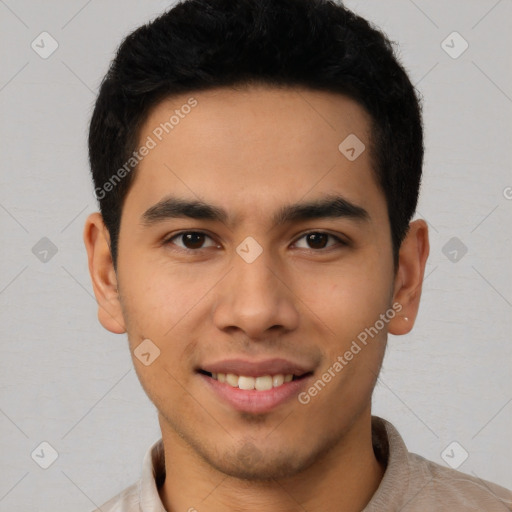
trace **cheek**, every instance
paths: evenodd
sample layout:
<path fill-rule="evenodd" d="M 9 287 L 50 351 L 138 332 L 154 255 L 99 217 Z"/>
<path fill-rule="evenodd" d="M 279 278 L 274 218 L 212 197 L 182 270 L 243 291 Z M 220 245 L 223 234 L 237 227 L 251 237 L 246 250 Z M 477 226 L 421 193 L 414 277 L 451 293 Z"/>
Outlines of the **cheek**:
<path fill-rule="evenodd" d="M 314 271 L 303 272 L 300 278 L 301 296 L 310 308 L 339 339 L 345 339 L 353 337 L 366 328 L 374 324 L 381 314 L 388 310 L 392 289 L 391 263 L 377 258 L 354 258 L 345 260 L 341 265 L 319 268 Z"/>
<path fill-rule="evenodd" d="M 190 367 L 190 353 L 195 347 L 195 342 L 191 339 L 189 319 L 193 313 L 194 307 L 207 290 L 206 283 L 200 284 L 185 272 L 143 271 L 142 267 L 151 269 L 151 265 L 140 265 L 141 272 L 125 272 L 123 282 L 123 311 L 127 320 L 127 333 L 134 366 L 141 384 L 147 394 L 159 410 L 165 410 L 167 400 L 172 396 L 175 409 L 181 407 L 181 399 L 187 376 L 182 373 L 182 369 Z M 136 355 L 143 353 L 138 347 L 148 338 L 157 348 L 151 345 L 143 351 L 150 354 L 151 361 L 148 366 Z"/>
<path fill-rule="evenodd" d="M 118 276 L 126 310 L 134 327 L 137 323 L 139 327 L 158 329 L 163 324 L 171 324 L 176 316 L 180 317 L 181 310 L 185 308 L 188 302 L 187 297 L 193 298 L 194 291 L 198 284 L 185 265 L 172 264 L 169 258 L 165 256 L 163 248 L 150 246 L 148 241 L 139 241 L 129 233 L 122 233 L 119 240 Z M 131 223 L 128 218 L 127 224 Z"/>
<path fill-rule="evenodd" d="M 159 271 L 127 271 L 119 275 L 122 285 L 123 309 L 131 340 L 134 344 L 140 336 L 154 340 L 161 348 L 165 346 L 164 340 L 172 338 L 175 329 L 206 293 L 209 287 L 207 282 L 200 281 L 184 269 L 181 271 L 165 272 Z M 151 268 L 151 265 L 145 265 L 144 268 Z"/>

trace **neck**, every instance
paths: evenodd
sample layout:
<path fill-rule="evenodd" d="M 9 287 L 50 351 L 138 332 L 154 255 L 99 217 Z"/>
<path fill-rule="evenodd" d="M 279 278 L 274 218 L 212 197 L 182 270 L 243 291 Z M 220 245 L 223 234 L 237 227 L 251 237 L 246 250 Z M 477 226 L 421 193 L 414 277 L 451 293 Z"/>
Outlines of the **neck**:
<path fill-rule="evenodd" d="M 359 512 L 365 507 L 380 484 L 384 469 L 375 456 L 372 443 L 370 410 L 360 416 L 339 441 L 326 453 L 320 456 L 308 467 L 299 473 L 285 479 L 266 481 L 252 481 L 235 478 L 220 472 L 213 468 L 202 459 L 171 429 L 162 428 L 165 457 L 166 479 L 159 493 L 167 512 L 207 510 L 211 512 L 223 512 L 233 509 L 233 503 L 239 512 L 254 512 L 264 510 L 271 512 L 301 512 L 308 510 Z"/>

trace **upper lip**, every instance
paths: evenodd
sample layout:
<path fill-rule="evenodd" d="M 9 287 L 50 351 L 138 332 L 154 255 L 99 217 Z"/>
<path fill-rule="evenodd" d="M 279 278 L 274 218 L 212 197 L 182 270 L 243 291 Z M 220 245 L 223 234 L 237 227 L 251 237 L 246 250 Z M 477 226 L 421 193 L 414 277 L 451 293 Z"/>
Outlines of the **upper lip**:
<path fill-rule="evenodd" d="M 240 376 L 244 376 L 255 377 L 265 375 L 276 375 L 281 374 L 286 375 L 290 374 L 299 377 L 312 371 L 304 366 L 291 361 L 279 358 L 275 358 L 258 361 L 251 361 L 243 359 L 232 359 L 209 363 L 202 366 L 198 369 L 211 373 L 231 373 Z"/>

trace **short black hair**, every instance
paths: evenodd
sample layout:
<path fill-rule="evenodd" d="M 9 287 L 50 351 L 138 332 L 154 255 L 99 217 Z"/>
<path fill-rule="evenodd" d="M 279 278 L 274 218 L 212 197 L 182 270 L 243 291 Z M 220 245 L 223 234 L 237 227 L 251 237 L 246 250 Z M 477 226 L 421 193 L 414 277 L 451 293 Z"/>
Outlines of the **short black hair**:
<path fill-rule="evenodd" d="M 123 203 L 137 170 L 116 174 L 130 159 L 139 142 L 140 129 L 152 109 L 162 100 L 175 95 L 221 87 L 248 86 L 252 84 L 299 87 L 342 94 L 356 101 L 370 114 L 371 122 L 370 155 L 377 182 L 386 198 L 395 264 L 400 246 L 416 208 L 423 165 L 423 128 L 419 95 L 394 53 L 393 44 L 378 28 L 334 0 L 183 0 L 151 22 L 141 26 L 126 37 L 119 47 L 101 84 L 90 123 L 89 140 L 89 158 L 96 194 L 103 219 L 110 235 L 112 260 L 116 268 L 118 240 Z"/>

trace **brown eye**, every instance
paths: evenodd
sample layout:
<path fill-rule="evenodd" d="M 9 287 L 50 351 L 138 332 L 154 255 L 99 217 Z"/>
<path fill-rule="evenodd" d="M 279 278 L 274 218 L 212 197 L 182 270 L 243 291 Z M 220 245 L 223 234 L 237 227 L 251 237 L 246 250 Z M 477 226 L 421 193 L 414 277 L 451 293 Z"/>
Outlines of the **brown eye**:
<path fill-rule="evenodd" d="M 311 233 L 307 235 L 306 234 L 306 239 L 311 248 L 317 249 L 321 249 L 325 247 L 327 243 L 329 236 L 324 233 Z"/>
<path fill-rule="evenodd" d="M 306 243 L 306 247 L 302 246 L 301 248 L 311 249 L 316 250 L 320 250 L 337 245 L 343 246 L 347 244 L 340 238 L 325 232 L 309 232 L 302 236 L 299 240 L 305 239 Z M 333 239 L 336 243 L 328 245 L 329 238 Z"/>
<path fill-rule="evenodd" d="M 190 250 L 194 251 L 208 247 L 209 246 L 203 247 L 206 239 L 213 240 L 206 233 L 200 232 L 189 231 L 180 233 L 168 239 L 165 243 L 171 243 L 185 250 Z M 181 244 L 173 242 L 175 240 L 181 240 Z M 215 242 L 209 245 L 211 246 L 215 246 Z"/>
<path fill-rule="evenodd" d="M 201 233 L 188 233 L 181 235 L 184 244 L 186 248 L 191 249 L 196 249 L 201 248 L 204 242 L 205 235 Z"/>

